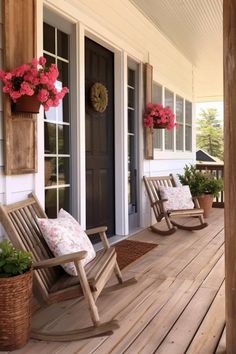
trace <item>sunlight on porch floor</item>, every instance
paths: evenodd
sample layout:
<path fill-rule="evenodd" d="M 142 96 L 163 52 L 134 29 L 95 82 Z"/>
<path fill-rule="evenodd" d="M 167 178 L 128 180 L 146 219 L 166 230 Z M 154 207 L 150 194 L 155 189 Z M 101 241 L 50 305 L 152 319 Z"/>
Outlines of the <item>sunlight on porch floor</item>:
<path fill-rule="evenodd" d="M 203 230 L 191 232 L 178 230 L 174 235 L 164 237 L 145 230 L 131 237 L 136 240 L 158 243 L 157 247 L 127 267 L 123 271 L 125 278 L 136 276 L 139 281 L 136 285 L 101 295 L 97 302 L 102 321 L 106 321 L 114 317 L 119 320 L 120 328 L 109 337 L 103 337 L 67 343 L 52 343 L 35 341 L 31 340 L 26 347 L 16 352 L 24 354 L 37 353 L 43 354 L 50 353 L 82 353 L 87 354 L 124 353 L 146 353 L 180 354 L 187 353 L 198 354 L 223 353 L 225 349 L 225 338 L 224 327 L 225 323 L 224 304 L 224 248 L 223 209 L 215 209 L 208 220 L 209 226 Z M 52 331 L 62 329 L 70 329 L 90 325 L 87 309 L 83 301 L 74 300 L 51 306 L 45 310 L 38 311 L 34 317 L 34 326 Z"/>

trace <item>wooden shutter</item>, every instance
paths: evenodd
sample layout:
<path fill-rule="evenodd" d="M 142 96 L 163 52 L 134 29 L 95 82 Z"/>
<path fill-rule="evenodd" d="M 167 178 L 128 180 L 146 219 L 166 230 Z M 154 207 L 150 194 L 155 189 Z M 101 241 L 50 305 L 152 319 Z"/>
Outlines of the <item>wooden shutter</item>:
<path fill-rule="evenodd" d="M 144 91 L 145 97 L 145 108 L 147 104 L 148 103 L 152 102 L 152 95 L 153 75 L 153 68 L 150 64 L 146 63 L 144 66 L 144 83 L 145 87 Z M 152 159 L 154 158 L 153 153 L 153 128 L 145 127 L 144 130 L 145 140 L 144 138 L 145 150 L 145 159 Z"/>
<path fill-rule="evenodd" d="M 5 173 L 9 175 L 37 172 L 37 120 L 37 115 L 26 113 L 12 113 L 11 106 L 11 101 L 8 95 L 4 94 L 4 118 L 5 164 Z M 10 70 L 24 63 L 30 63 L 35 53 L 35 7 L 34 0 L 6 0 L 3 2 L 4 24 L 4 70 Z"/>

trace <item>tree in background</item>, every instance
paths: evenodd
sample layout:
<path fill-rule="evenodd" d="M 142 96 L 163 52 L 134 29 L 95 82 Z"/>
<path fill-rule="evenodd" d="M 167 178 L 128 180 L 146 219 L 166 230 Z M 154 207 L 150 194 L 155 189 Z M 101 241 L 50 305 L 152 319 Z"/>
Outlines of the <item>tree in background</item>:
<path fill-rule="evenodd" d="M 218 110 L 214 108 L 210 108 L 205 110 L 201 109 L 200 118 L 197 123 L 197 147 L 204 150 L 211 155 L 219 158 L 223 161 L 223 129 L 221 125 L 221 121 L 216 118 L 218 114 Z"/>

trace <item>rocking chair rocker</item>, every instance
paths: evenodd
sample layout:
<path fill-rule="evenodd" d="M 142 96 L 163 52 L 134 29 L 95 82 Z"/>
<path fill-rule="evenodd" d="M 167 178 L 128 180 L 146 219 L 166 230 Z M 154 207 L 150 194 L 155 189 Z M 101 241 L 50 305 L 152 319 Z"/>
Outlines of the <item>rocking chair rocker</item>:
<path fill-rule="evenodd" d="M 143 178 L 150 202 L 152 208 L 154 212 L 157 222 L 161 222 L 164 218 L 167 225 L 167 230 L 162 230 L 153 225 L 150 226 L 151 230 L 161 235 L 170 235 L 174 233 L 177 229 L 177 228 L 185 230 L 199 230 L 204 228 L 209 225 L 204 222 L 203 213 L 205 212 L 200 207 L 197 198 L 193 198 L 194 205 L 193 209 L 170 210 L 166 210 L 165 205 L 166 199 L 162 199 L 160 195 L 159 188 L 160 186 L 169 187 L 176 187 L 176 183 L 172 175 L 167 176 L 160 176 L 150 177 L 144 176 Z M 194 217 L 198 219 L 199 223 L 192 225 L 185 225 L 176 222 L 173 218 L 177 218 L 180 217 Z"/>
<path fill-rule="evenodd" d="M 96 257 L 84 267 L 81 261 L 85 257 L 87 252 L 83 251 L 58 257 L 53 256 L 42 235 L 37 223 L 36 218 L 46 218 L 46 215 L 39 203 L 35 195 L 31 194 L 26 200 L 10 205 L 0 205 L 0 219 L 11 241 L 15 247 L 32 252 L 34 264 L 34 282 L 33 286 L 34 294 L 38 301 L 45 306 L 58 302 L 71 299 L 77 297 L 83 296 L 87 302 L 93 324 L 93 326 L 71 331 L 50 334 L 32 329 L 31 338 L 50 341 L 69 341 L 92 337 L 112 334 L 114 329 L 119 328 L 118 322 L 114 320 L 101 324 L 96 304 L 96 300 L 109 279 L 114 272 L 118 280 L 119 284 L 106 289 L 114 290 L 117 288 L 122 287 L 136 283 L 135 277 L 124 282 L 118 265 L 116 259 L 116 253 L 114 248 L 110 247 L 106 235 L 107 227 L 100 227 L 89 230 L 86 230 L 87 235 L 91 235 L 99 234 L 103 244 L 104 250 L 97 253 Z M 71 276 L 65 273 L 60 265 L 69 262 L 74 262 L 78 276 Z"/>

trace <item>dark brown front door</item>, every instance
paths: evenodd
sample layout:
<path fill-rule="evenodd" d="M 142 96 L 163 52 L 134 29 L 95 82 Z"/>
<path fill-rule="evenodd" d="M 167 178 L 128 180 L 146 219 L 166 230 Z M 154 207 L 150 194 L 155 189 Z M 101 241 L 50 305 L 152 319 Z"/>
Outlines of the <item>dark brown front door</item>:
<path fill-rule="evenodd" d="M 87 228 L 104 225 L 108 226 L 108 235 L 113 235 L 115 231 L 114 200 L 115 196 L 114 185 L 114 98 L 114 54 L 108 50 L 86 37 L 85 48 L 85 77 L 86 121 L 86 223 Z M 98 112 L 92 107 L 91 100 L 91 88 L 93 84 L 98 82 L 102 84 L 107 88 L 108 94 L 108 105 L 104 112 Z"/>

